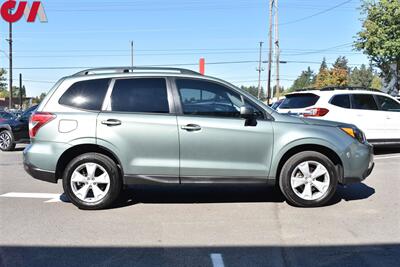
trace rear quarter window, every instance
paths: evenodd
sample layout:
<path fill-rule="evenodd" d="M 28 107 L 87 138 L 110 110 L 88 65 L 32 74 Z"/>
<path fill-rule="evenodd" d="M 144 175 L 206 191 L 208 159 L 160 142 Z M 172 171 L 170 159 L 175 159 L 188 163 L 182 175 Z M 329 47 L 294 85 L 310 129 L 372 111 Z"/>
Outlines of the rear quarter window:
<path fill-rule="evenodd" d="M 72 107 L 81 109 L 90 110 L 100 111 L 102 106 L 103 101 L 109 85 L 111 79 L 98 79 L 94 80 L 91 80 L 76 82 L 60 97 L 59 104 Z"/>
<path fill-rule="evenodd" d="M 320 97 L 317 95 L 310 93 L 302 93 L 300 94 L 295 94 L 287 95 L 285 99 L 279 107 L 279 109 L 291 109 L 304 108 L 312 106 L 316 104 Z"/>

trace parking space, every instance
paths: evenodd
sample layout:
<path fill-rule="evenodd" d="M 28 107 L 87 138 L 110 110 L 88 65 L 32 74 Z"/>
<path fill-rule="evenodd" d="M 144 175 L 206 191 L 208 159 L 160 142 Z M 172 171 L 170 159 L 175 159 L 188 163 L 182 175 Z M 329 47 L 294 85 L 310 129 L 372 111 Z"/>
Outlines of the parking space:
<path fill-rule="evenodd" d="M 254 186 L 143 186 L 127 189 L 113 209 L 98 211 L 81 211 L 66 200 L 60 183 L 56 185 L 34 180 L 22 170 L 22 146 L 16 152 L 0 153 L 0 266 L 243 266 L 394 266 L 400 262 L 400 215 L 399 210 L 400 198 L 398 193 L 400 188 L 400 151 L 393 149 L 382 149 L 377 151 L 375 160 L 376 166 L 370 177 L 363 183 L 339 188 L 333 200 L 326 207 L 305 209 L 289 206 L 274 188 Z"/>

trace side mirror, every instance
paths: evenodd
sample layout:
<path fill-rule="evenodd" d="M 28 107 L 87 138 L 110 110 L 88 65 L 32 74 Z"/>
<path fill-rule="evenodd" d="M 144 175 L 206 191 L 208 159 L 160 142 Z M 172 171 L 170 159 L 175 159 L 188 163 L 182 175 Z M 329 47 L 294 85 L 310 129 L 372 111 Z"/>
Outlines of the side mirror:
<path fill-rule="evenodd" d="M 249 106 L 242 106 L 240 109 L 240 117 L 246 119 L 251 119 L 255 118 L 255 112 L 253 108 Z"/>

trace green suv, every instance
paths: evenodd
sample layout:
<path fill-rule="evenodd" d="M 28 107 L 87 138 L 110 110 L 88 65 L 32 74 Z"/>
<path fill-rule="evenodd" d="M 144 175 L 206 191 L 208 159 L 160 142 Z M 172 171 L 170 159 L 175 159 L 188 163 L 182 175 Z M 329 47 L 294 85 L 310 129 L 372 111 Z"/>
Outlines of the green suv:
<path fill-rule="evenodd" d="M 54 183 L 61 179 L 66 194 L 72 203 L 83 209 L 100 209 L 108 207 L 116 200 L 124 185 L 147 183 L 174 184 L 203 183 L 257 183 L 261 185 L 278 185 L 290 204 L 305 207 L 324 205 L 333 196 L 338 183 L 343 184 L 362 181 L 369 175 L 374 166 L 372 148 L 366 141 L 363 133 L 353 125 L 295 117 L 279 114 L 249 94 L 224 81 L 188 70 L 171 68 L 102 68 L 86 70 L 60 80 L 49 93 L 30 120 L 30 131 L 31 143 L 24 151 L 24 168 L 35 178 Z"/>

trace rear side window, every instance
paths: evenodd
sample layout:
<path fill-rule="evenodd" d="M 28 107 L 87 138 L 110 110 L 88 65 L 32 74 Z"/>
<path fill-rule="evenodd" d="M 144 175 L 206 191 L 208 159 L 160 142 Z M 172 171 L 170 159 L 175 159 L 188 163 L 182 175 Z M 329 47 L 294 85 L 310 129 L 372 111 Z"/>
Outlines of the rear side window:
<path fill-rule="evenodd" d="M 376 95 L 376 96 L 378 100 L 380 109 L 384 111 L 387 111 L 400 112 L 400 103 L 399 103 L 392 99 L 388 97 L 380 95 Z"/>
<path fill-rule="evenodd" d="M 124 79 L 116 80 L 111 97 L 111 107 L 112 111 L 123 112 L 161 113 L 169 113 L 168 95 L 167 94 L 166 80 L 161 78 L 139 78 L 137 79 Z"/>
<path fill-rule="evenodd" d="M 279 107 L 279 109 L 289 109 L 304 108 L 309 107 L 315 105 L 319 98 L 319 96 L 314 94 L 308 93 L 303 93 L 299 94 L 295 94 L 287 95 L 285 99 Z"/>
<path fill-rule="evenodd" d="M 378 110 L 378 108 L 373 96 L 374 95 L 364 94 L 353 94 L 352 96 L 353 100 L 352 107 L 353 109 L 370 110 Z"/>
<path fill-rule="evenodd" d="M 331 99 L 330 103 L 333 105 L 344 108 L 350 108 L 350 99 L 349 95 L 344 94 L 342 95 L 336 95 Z"/>
<path fill-rule="evenodd" d="M 59 105 L 60 104 L 76 108 L 84 109 L 89 110 L 94 110 L 98 111 L 101 110 L 102 104 L 109 85 L 110 79 L 98 79 L 96 80 L 92 80 L 77 82 L 72 85 L 62 96 L 59 101 Z"/>

